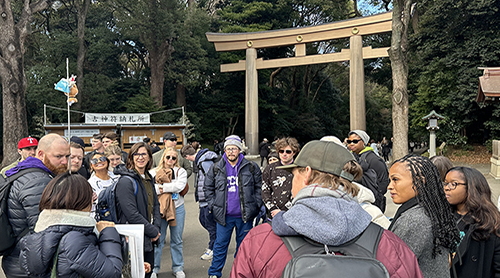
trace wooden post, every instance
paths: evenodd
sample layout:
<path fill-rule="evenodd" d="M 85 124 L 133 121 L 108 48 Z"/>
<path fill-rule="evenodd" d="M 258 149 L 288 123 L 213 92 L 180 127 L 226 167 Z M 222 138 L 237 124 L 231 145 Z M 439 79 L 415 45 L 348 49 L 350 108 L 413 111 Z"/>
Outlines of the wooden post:
<path fill-rule="evenodd" d="M 362 130 L 366 130 L 365 102 L 364 83 L 364 69 L 363 60 L 362 37 L 363 36 L 357 35 L 357 29 L 353 28 L 353 36 L 350 37 L 350 129 L 353 130 L 357 129 Z"/>
<path fill-rule="evenodd" d="M 254 155 L 258 154 L 259 134 L 258 100 L 258 75 L 256 66 L 257 52 L 255 48 L 248 48 L 246 51 L 246 74 L 245 97 L 245 138 L 248 149 L 248 154 Z"/>

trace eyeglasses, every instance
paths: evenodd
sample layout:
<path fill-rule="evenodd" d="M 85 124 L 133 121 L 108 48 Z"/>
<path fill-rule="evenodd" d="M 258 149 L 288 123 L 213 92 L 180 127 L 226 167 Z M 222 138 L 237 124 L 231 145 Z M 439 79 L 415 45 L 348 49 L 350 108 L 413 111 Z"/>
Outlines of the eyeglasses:
<path fill-rule="evenodd" d="M 134 153 L 133 156 L 138 157 L 145 157 L 149 155 L 146 153 Z"/>
<path fill-rule="evenodd" d="M 166 160 L 171 160 L 176 161 L 177 159 L 177 157 L 175 156 L 166 156 L 166 158 L 165 156 Z"/>
<path fill-rule="evenodd" d="M 95 165 L 96 164 L 99 162 L 103 162 L 107 161 L 106 157 L 102 156 L 98 158 L 94 158 L 90 160 L 91 164 Z"/>
<path fill-rule="evenodd" d="M 361 141 L 363 140 L 359 140 L 355 139 L 356 140 L 346 140 L 347 144 L 352 144 L 350 143 L 356 144 Z"/>
<path fill-rule="evenodd" d="M 292 150 L 279 150 L 279 153 L 282 154 L 286 152 L 286 154 L 292 154 Z"/>
<path fill-rule="evenodd" d="M 226 148 L 225 150 L 228 152 L 232 153 L 233 152 L 239 151 L 239 148 Z"/>
<path fill-rule="evenodd" d="M 450 182 L 443 182 L 443 187 L 447 187 L 451 190 L 457 189 L 455 188 L 459 185 L 466 185 L 466 183 Z"/>

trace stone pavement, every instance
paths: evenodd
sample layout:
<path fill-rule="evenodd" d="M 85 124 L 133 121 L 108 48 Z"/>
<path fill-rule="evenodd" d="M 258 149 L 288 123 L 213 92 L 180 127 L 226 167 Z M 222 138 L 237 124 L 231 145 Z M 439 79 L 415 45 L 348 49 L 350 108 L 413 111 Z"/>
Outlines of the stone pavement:
<path fill-rule="evenodd" d="M 185 228 L 183 237 L 184 245 L 184 270 L 187 277 L 208 277 L 207 272 L 211 262 L 201 260 L 200 257 L 207 246 L 208 242 L 208 234 L 199 223 L 198 216 L 198 205 L 194 200 L 193 177 L 188 180 L 191 188 L 185 198 L 186 218 Z M 456 165 L 473 167 L 477 169 L 485 175 L 493 192 L 493 200 L 496 205 L 500 190 L 500 180 L 493 179 L 489 174 L 490 164 L 482 164 L 466 165 L 457 163 Z M 162 278 L 172 277 L 170 251 L 168 241 L 169 237 L 167 234 L 167 243 L 165 246 L 162 258 L 162 268 L 158 276 Z M 234 237 L 229 247 L 228 255 L 225 267 L 223 273 L 223 277 L 229 277 L 230 270 L 234 259 L 233 257 L 235 249 L 235 242 Z M 393 217 L 397 209 L 396 205 L 392 203 L 392 199 L 387 194 L 387 205 L 386 216 Z M 0 278 L 6 277 L 0 271 Z M 261 159 L 251 159 L 259 163 Z"/>

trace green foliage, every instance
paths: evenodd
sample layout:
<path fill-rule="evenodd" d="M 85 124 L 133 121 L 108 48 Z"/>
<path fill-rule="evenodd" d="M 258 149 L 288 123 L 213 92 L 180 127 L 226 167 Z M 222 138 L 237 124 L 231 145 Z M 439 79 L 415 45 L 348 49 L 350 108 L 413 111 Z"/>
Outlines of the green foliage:
<path fill-rule="evenodd" d="M 499 104 L 492 104 L 485 108 L 481 108 L 475 101 L 478 84 L 478 78 L 482 73 L 476 67 L 497 66 L 500 56 L 500 32 L 497 27 L 500 22 L 499 10 L 500 6 L 499 1 L 458 1 L 446 0 L 442 1 L 428 0 L 419 3 L 418 8 L 420 12 L 418 32 L 411 37 L 412 53 L 410 68 L 409 87 L 411 94 L 410 99 L 412 104 L 410 109 L 411 129 L 417 130 L 421 134 L 425 133 L 424 127 L 426 123 L 420 120 L 422 116 L 434 110 L 447 118 L 443 123 L 437 135 L 449 144 L 458 145 L 474 142 L 483 142 L 487 133 L 493 136 L 500 136 L 500 124 L 497 112 L 500 108 Z"/>

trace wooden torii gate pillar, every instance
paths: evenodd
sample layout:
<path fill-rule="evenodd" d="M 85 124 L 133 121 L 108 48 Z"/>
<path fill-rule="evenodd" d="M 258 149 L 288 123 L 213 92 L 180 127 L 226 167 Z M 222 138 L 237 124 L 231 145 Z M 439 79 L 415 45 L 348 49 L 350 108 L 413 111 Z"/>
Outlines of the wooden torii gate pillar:
<path fill-rule="evenodd" d="M 351 19 L 337 22 L 307 27 L 247 33 L 206 33 L 208 41 L 215 44 L 216 51 L 223 51 L 246 50 L 246 60 L 241 60 L 237 63 L 221 65 L 221 72 L 246 71 L 245 98 L 245 138 L 251 154 L 258 154 L 259 136 L 258 113 L 258 77 L 257 70 L 264 69 L 325 63 L 350 61 L 350 129 L 366 129 L 363 59 L 387 57 L 389 47 L 374 49 L 370 47 L 362 47 L 362 36 L 388 32 L 392 31 L 392 12 L 388 12 L 371 16 Z M 350 49 L 341 49 L 341 52 L 325 54 L 306 55 L 306 44 L 311 43 L 343 38 L 350 37 Z M 267 60 L 257 57 L 257 49 L 271 47 L 278 47 L 295 45 L 295 57 Z"/>

